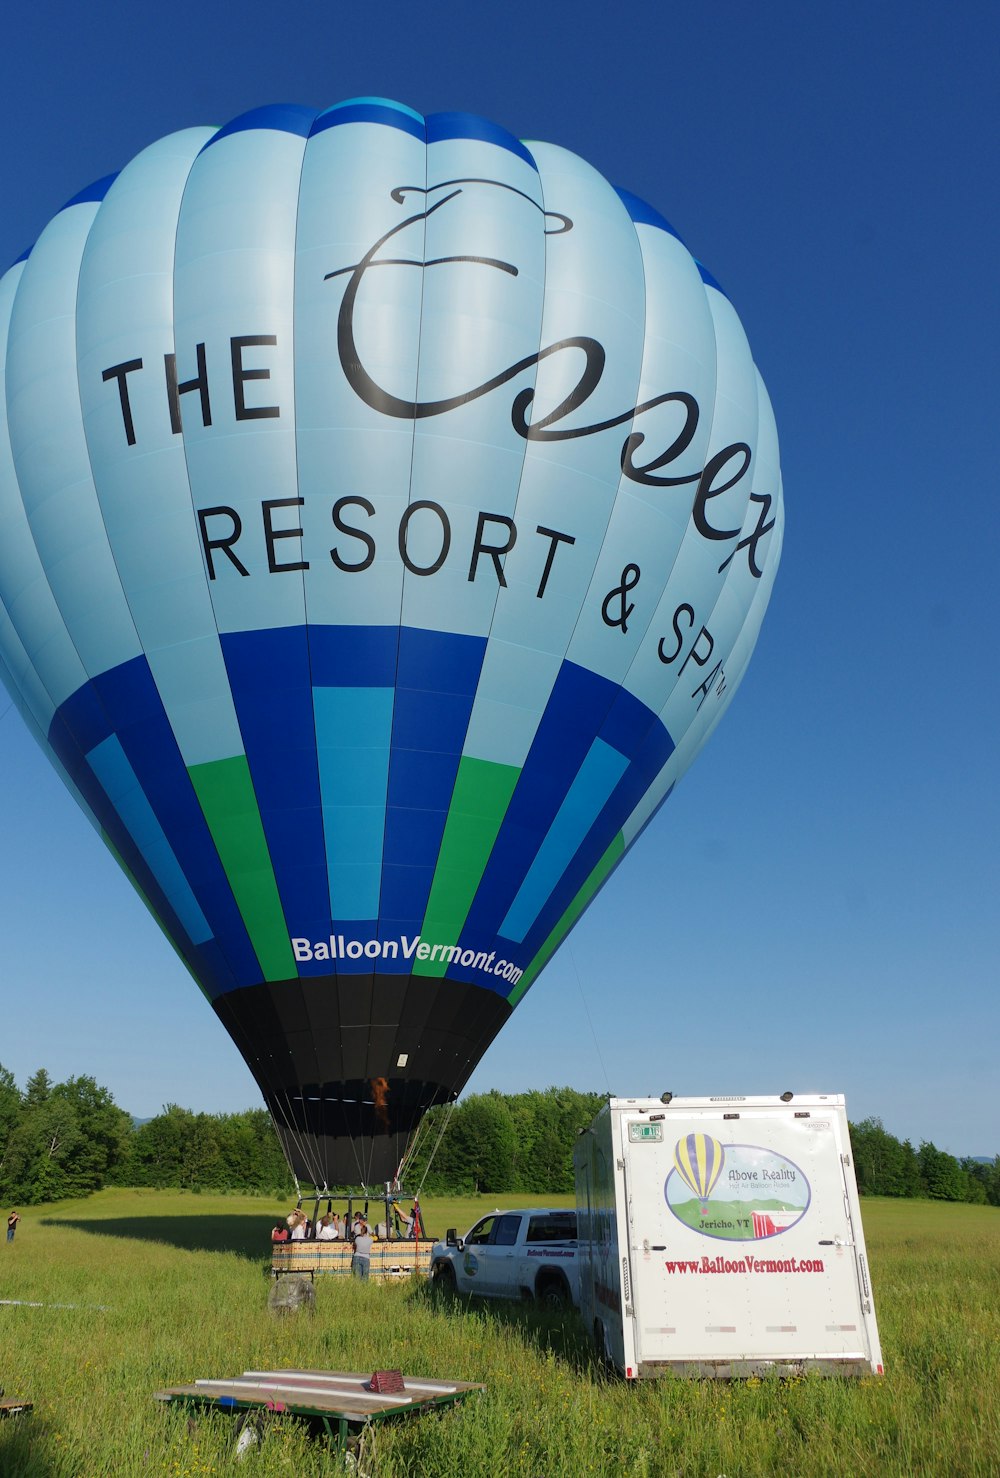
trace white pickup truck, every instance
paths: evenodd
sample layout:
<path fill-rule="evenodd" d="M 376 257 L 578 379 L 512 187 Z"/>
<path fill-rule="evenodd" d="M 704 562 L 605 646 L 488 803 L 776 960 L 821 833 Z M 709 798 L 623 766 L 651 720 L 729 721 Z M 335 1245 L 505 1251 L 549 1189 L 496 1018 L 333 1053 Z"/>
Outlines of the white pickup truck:
<path fill-rule="evenodd" d="M 556 1310 L 579 1303 L 580 1282 L 576 1211 L 572 1209 L 533 1208 L 508 1211 L 498 1210 L 480 1219 L 463 1238 L 456 1235 L 455 1228 L 448 1231 L 444 1241 L 435 1243 L 431 1252 L 431 1276 L 437 1286 L 446 1291 L 506 1299 L 534 1298 L 545 1307 Z"/>

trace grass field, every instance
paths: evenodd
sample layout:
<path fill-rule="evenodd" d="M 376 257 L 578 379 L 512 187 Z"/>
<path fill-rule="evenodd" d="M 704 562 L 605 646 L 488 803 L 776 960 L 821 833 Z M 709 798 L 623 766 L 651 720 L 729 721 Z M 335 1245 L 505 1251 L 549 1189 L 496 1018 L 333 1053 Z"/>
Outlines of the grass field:
<path fill-rule="evenodd" d="M 33 1415 L 0 1422 L 1 1478 L 129 1478 L 133 1475 L 325 1475 L 345 1472 L 342 1460 L 292 1418 L 274 1417 L 261 1445 L 237 1462 L 232 1417 L 187 1415 L 151 1401 L 156 1388 L 249 1369 L 300 1366 L 364 1370 L 400 1366 L 406 1374 L 483 1381 L 488 1392 L 444 1414 L 377 1429 L 363 1446 L 359 1471 L 373 1478 L 521 1478 L 604 1478 L 731 1478 L 889 1475 L 994 1478 L 1000 1473 L 1000 1210 L 919 1202 L 865 1201 L 863 1210 L 887 1374 L 881 1379 L 624 1384 L 601 1375 L 574 1315 L 562 1320 L 520 1305 L 440 1305 L 425 1287 L 360 1285 L 346 1279 L 319 1281 L 316 1312 L 278 1320 L 266 1311 L 269 1229 L 281 1208 L 257 1198 L 111 1190 L 83 1201 L 28 1209 L 12 1245 L 0 1244 L 0 1299 L 21 1302 L 0 1304 L 0 1387 L 34 1402 Z M 431 1231 L 467 1227 L 494 1202 L 429 1200 L 424 1209 Z M 502 1205 L 527 1204 L 527 1198 L 505 1197 Z"/>

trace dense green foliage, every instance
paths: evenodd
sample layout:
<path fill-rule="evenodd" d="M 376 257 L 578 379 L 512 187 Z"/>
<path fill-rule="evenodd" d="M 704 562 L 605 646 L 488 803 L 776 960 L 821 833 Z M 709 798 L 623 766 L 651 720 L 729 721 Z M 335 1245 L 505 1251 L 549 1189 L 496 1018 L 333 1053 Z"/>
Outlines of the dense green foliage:
<path fill-rule="evenodd" d="M 287 1193 L 293 1184 L 269 1115 L 264 1108 L 229 1114 L 198 1113 L 170 1104 L 159 1115 L 137 1126 L 131 1137 L 127 1154 L 110 1179 L 113 1184 L 161 1188 L 214 1189 L 238 1188 L 242 1190 Z"/>
<path fill-rule="evenodd" d="M 31 1076 L 22 1094 L 10 1073 L 0 1066 L 0 1195 L 27 1204 L 64 1199 L 99 1189 L 127 1154 L 133 1125 L 128 1114 L 116 1106 L 110 1093 L 87 1075 L 54 1085 L 44 1068 Z"/>
<path fill-rule="evenodd" d="M 212 1115 L 169 1105 L 157 1116 L 137 1125 L 90 1076 L 54 1084 L 44 1069 L 36 1071 L 21 1092 L 11 1074 L 0 1065 L 0 1201 L 27 1206 L 79 1196 L 109 1185 L 205 1191 L 236 1190 L 287 1196 L 293 1186 L 269 1117 L 264 1109 Z M 432 1193 L 547 1196 L 573 1191 L 572 1152 L 578 1131 L 594 1118 L 604 1096 L 554 1087 L 515 1095 L 492 1091 L 428 1113 L 419 1134 L 405 1178 L 407 1186 Z M 861 1194 L 1000 1204 L 1000 1156 L 991 1163 L 957 1159 L 926 1142 L 917 1149 L 889 1134 L 878 1119 L 869 1119 L 851 1127 L 855 1167 Z"/>
<path fill-rule="evenodd" d="M 909 1141 L 900 1141 L 886 1131 L 880 1119 L 871 1118 L 850 1126 L 856 1176 L 861 1194 L 895 1197 L 914 1197 L 1000 1206 L 1000 1155 L 985 1163 L 971 1158 L 957 1159 L 926 1141 L 915 1151 Z"/>
<path fill-rule="evenodd" d="M 424 1183 L 429 1191 L 463 1194 L 521 1192 L 543 1194 L 573 1191 L 573 1146 L 580 1129 L 589 1124 L 605 1100 L 603 1095 L 581 1093 L 570 1088 L 552 1088 L 509 1096 L 495 1090 L 483 1095 L 473 1095 L 457 1105 L 431 1110 L 422 1125 L 408 1178 L 413 1185 Z"/>

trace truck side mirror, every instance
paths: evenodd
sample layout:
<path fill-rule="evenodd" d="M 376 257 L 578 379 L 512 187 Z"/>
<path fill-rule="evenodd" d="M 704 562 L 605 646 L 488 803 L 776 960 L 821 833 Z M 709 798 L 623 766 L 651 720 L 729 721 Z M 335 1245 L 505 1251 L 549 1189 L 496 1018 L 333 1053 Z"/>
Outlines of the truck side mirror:
<path fill-rule="evenodd" d="M 445 1242 L 448 1247 L 457 1247 L 458 1243 L 457 1232 L 455 1228 L 449 1228 L 446 1232 Z"/>

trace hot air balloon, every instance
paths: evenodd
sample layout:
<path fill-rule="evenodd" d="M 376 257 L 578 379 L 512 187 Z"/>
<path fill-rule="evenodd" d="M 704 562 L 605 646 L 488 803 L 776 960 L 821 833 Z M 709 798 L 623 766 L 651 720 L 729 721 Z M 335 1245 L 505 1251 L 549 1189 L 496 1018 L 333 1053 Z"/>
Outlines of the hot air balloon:
<path fill-rule="evenodd" d="M 524 142 L 469 114 L 421 115 L 395 102 L 358 98 L 323 111 L 280 105 L 166 137 L 68 203 L 0 282 L 0 671 L 21 713 L 224 1023 L 258 1082 L 294 1171 L 318 1185 L 372 1185 L 392 1176 L 425 1110 L 454 1100 L 485 1050 L 728 708 L 753 649 L 778 564 L 784 518 L 773 412 L 732 304 L 662 216 L 561 147 Z"/>
<path fill-rule="evenodd" d="M 699 1199 L 703 1216 L 707 1211 L 707 1202 L 723 1168 L 725 1153 L 719 1141 L 702 1133 L 691 1133 L 677 1142 L 674 1154 L 674 1167 L 681 1179 Z"/>

